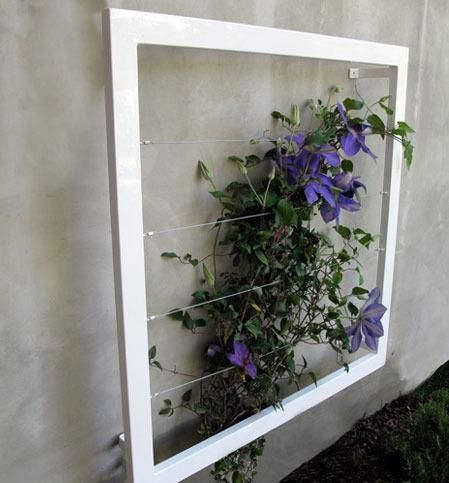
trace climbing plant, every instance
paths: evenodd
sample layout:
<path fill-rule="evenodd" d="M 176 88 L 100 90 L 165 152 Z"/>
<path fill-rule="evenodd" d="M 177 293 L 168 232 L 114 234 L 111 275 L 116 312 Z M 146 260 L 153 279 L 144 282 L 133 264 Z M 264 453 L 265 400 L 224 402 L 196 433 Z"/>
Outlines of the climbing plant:
<path fill-rule="evenodd" d="M 341 102 L 332 103 L 332 94 L 326 103 L 316 100 L 309 104 L 314 125 L 306 130 L 302 127 L 299 105 L 293 104 L 288 114 L 275 111 L 271 114 L 284 132 L 281 136 L 254 139 L 252 143 L 268 142 L 271 146 L 262 158 L 252 153 L 244 157 L 229 156 L 236 169 L 236 180 L 223 187 L 205 161 L 199 161 L 198 169 L 205 182 L 209 183 L 211 196 L 221 206 L 211 254 L 201 261 L 192 254 L 162 253 L 162 257 L 201 268 L 205 283 L 192 295 L 193 310 L 172 309 L 170 316 L 194 335 L 200 327 L 208 327 L 213 338 L 204 349 L 205 375 L 198 393 L 188 390 L 177 403 L 166 399 L 159 414 L 170 416 L 178 409 L 193 411 L 200 420 L 200 434 L 206 438 L 270 406 L 282 409 L 282 387 L 296 384 L 305 376 L 315 379 L 313 371 L 309 370 L 305 357 L 295 350 L 299 343 L 327 344 L 341 356 L 346 352 L 355 352 L 363 345 L 376 352 L 379 338 L 383 336 L 382 317 L 387 309 L 382 303 L 379 288 L 365 286 L 362 267 L 359 258 L 362 252 L 371 248 L 376 236 L 357 226 L 351 228 L 340 223 L 342 212 L 354 213 L 362 209 L 362 192 L 368 189 L 359 176 L 355 156 L 361 153 L 375 161 L 376 156 L 366 144 L 370 136 L 391 137 L 402 144 L 407 168 L 412 163 L 413 147 L 408 135 L 415 131 L 403 121 L 390 128 L 383 118 L 393 115 L 386 96 L 369 106 L 362 100 L 346 98 Z M 256 474 L 257 460 L 263 452 L 264 439 L 260 438 L 216 463 L 212 473 L 217 482 L 251 482 Z M 316 221 L 317 217 L 332 226 L 336 236 L 327 236 Z M 150 364 L 164 370 L 156 357 L 156 346 L 150 349 Z M 227 269 L 218 270 L 217 256 L 229 258 Z M 265 176 L 251 174 L 256 166 L 265 168 Z M 331 94 L 340 93 L 336 87 Z M 342 356 L 339 363 L 346 365 Z"/>

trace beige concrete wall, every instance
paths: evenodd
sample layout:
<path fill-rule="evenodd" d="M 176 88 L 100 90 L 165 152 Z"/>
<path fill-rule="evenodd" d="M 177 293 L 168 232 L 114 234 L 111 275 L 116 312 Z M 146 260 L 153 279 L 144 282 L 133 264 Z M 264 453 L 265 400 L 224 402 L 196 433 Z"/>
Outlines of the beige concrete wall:
<path fill-rule="evenodd" d="M 385 368 L 270 434 L 258 481 L 273 483 L 334 441 L 364 414 L 373 412 L 400 393 L 412 389 L 449 357 L 449 328 L 446 316 L 449 260 L 445 254 L 449 196 L 445 154 L 448 122 L 447 56 L 449 7 L 444 0 L 423 1 L 419 0 L 248 0 L 242 1 L 182 0 L 0 0 L 0 179 L 2 183 L 0 210 L 2 233 L 0 241 L 0 481 L 7 483 L 110 483 L 122 481 L 119 450 L 112 445 L 122 427 L 114 307 L 103 89 L 104 85 L 100 13 L 105 6 L 128 8 L 280 27 L 410 46 L 407 120 L 417 128 L 415 166 L 403 176 L 389 359 Z M 249 60 L 227 55 L 189 56 L 150 48 L 141 52 L 142 131 L 164 138 L 232 135 L 267 127 L 269 110 L 315 95 L 322 95 L 330 83 L 344 82 L 344 69 L 330 64 L 257 58 Z M 224 176 L 230 176 L 221 162 L 231 148 L 178 150 L 144 152 L 145 222 L 162 227 L 170 216 L 175 224 L 182 219 L 201 220 L 213 213 L 213 206 L 204 204 L 208 194 L 192 182 L 191 189 L 185 182 L 199 157 L 211 159 Z M 170 292 L 148 298 L 151 304 L 170 307 L 186 294 L 181 283 L 169 284 L 174 270 L 162 266 L 155 255 L 152 271 L 162 273 Z M 166 326 L 175 342 L 161 346 L 161 358 L 172 364 L 171 354 L 187 344 L 175 327 Z M 194 234 L 189 238 L 157 241 L 157 250 L 201 247 Z M 175 186 L 170 197 L 164 180 L 171 174 Z M 207 470 L 189 480 L 201 482 L 210 481 Z M 195 273 L 181 275 L 187 284 L 196 284 Z M 159 434 L 172 427 L 167 422 L 157 422 Z M 375 86 L 365 85 L 367 95 L 375 96 Z M 153 336 L 161 338 L 164 329 L 156 327 Z M 170 380 L 159 377 L 157 385 L 171 384 Z M 178 161 L 184 163 L 174 171 L 171 165 Z"/>

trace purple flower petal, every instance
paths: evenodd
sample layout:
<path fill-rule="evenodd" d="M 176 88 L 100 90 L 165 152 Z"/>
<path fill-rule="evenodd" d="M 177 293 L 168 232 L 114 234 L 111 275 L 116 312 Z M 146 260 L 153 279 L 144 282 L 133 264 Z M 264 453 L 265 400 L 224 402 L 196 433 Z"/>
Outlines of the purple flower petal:
<path fill-rule="evenodd" d="M 362 150 L 375 160 L 376 158 L 377 160 L 377 156 L 372 153 L 372 152 L 365 143 L 365 136 L 363 135 L 359 135 L 357 138 L 359 144 Z"/>
<path fill-rule="evenodd" d="M 362 340 L 362 334 L 360 325 L 358 323 L 357 328 L 357 329 L 355 333 L 352 338 L 351 343 L 351 350 L 352 352 L 356 352 L 360 347 Z"/>
<path fill-rule="evenodd" d="M 343 173 L 336 175 L 333 179 L 333 184 L 344 192 L 348 191 L 352 189 L 353 181 L 353 176 L 349 173 Z"/>
<path fill-rule="evenodd" d="M 295 133 L 293 136 L 289 135 L 285 136 L 284 139 L 289 142 L 291 140 L 296 143 L 298 147 L 302 147 L 305 138 L 304 134 L 300 133 Z"/>
<path fill-rule="evenodd" d="M 374 303 L 379 303 L 380 299 L 380 291 L 376 286 L 369 294 L 367 299 L 363 305 L 361 309 L 361 313 L 362 312 L 370 305 Z"/>
<path fill-rule="evenodd" d="M 338 216 L 340 211 L 340 209 L 338 206 L 332 207 L 330 205 L 326 204 L 322 205 L 320 209 L 320 213 L 325 223 L 328 223 L 339 217 Z"/>
<path fill-rule="evenodd" d="M 348 337 L 350 337 L 354 335 L 358 329 L 358 324 L 353 324 L 353 325 L 346 327 L 345 328 L 345 332 Z"/>
<path fill-rule="evenodd" d="M 348 132 L 348 133 L 341 137 L 340 141 L 342 146 L 343 151 L 344 151 L 347 156 L 353 156 L 357 154 L 360 150 L 361 148 L 360 142 L 359 144 L 358 139 L 352 132 Z"/>
<path fill-rule="evenodd" d="M 230 362 L 234 365 L 239 367 L 243 367 L 243 362 L 241 358 L 236 354 L 228 354 L 227 357 Z"/>
<path fill-rule="evenodd" d="M 321 185 L 316 188 L 316 192 L 320 194 L 326 201 L 331 207 L 335 207 L 336 205 L 334 197 L 331 191 L 328 186 L 324 185 Z"/>
<path fill-rule="evenodd" d="M 356 190 L 360 188 L 363 188 L 366 193 L 367 189 L 365 185 L 362 182 L 358 181 L 359 177 L 354 177 L 353 180 L 353 190 Z"/>
<path fill-rule="evenodd" d="M 348 129 L 350 128 L 348 122 L 344 109 L 343 105 L 339 102 L 337 102 L 337 107 L 339 111 L 341 117 L 345 125 Z"/>
<path fill-rule="evenodd" d="M 378 345 L 378 337 L 365 334 L 365 342 L 369 349 L 374 350 L 372 351 L 377 351 Z"/>
<path fill-rule="evenodd" d="M 357 201 L 341 194 L 340 194 L 337 201 L 338 205 L 343 209 L 350 212 L 354 212 L 359 210 L 360 208 L 360 203 Z"/>
<path fill-rule="evenodd" d="M 379 321 L 364 321 L 363 326 L 364 331 L 365 335 L 369 334 L 376 337 L 380 337 L 384 335 L 384 330 L 381 322 Z"/>
<path fill-rule="evenodd" d="M 255 364 L 254 363 L 250 363 L 246 365 L 245 366 L 245 370 L 248 375 L 253 379 L 255 379 L 257 375 L 257 369 Z"/>
<path fill-rule="evenodd" d="M 317 189 L 319 186 L 317 182 L 315 181 L 311 181 L 305 186 L 304 191 L 305 196 L 309 204 L 313 204 L 314 203 L 318 200 Z"/>
<path fill-rule="evenodd" d="M 379 304 L 375 303 L 370 305 L 365 309 L 363 311 L 363 317 L 366 319 L 379 319 L 383 316 L 387 309 L 386 307 L 381 304 Z"/>
<path fill-rule="evenodd" d="M 340 166 L 341 162 L 340 156 L 339 155 L 335 148 L 334 148 L 330 145 L 322 145 L 319 152 L 325 159 L 330 166 L 336 167 Z"/>
<path fill-rule="evenodd" d="M 243 359 L 244 359 L 248 358 L 250 354 L 249 350 L 245 344 L 241 342 L 237 341 L 234 341 L 233 344 L 234 351 L 237 355 Z"/>

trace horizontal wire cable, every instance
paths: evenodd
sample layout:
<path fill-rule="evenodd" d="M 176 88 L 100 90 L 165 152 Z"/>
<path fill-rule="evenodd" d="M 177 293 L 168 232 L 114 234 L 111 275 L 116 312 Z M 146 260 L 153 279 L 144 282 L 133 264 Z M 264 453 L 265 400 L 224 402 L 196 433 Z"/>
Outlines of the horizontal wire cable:
<path fill-rule="evenodd" d="M 155 235 L 164 234 L 172 232 L 201 227 L 206 226 L 223 224 L 225 223 L 242 220 L 260 217 L 271 215 L 273 215 L 273 212 L 265 212 L 267 213 L 262 213 L 244 216 L 240 217 L 230 218 L 208 222 L 171 228 L 160 230 L 144 232 L 143 237 L 149 237 Z M 386 191 L 380 191 L 376 194 L 372 194 L 361 196 L 361 201 L 365 200 L 364 199 L 376 197 L 379 195 L 383 196 L 390 193 Z"/>
<path fill-rule="evenodd" d="M 229 218 L 208 222 L 196 224 L 177 227 L 171 228 L 155 231 L 151 231 L 144 233 L 143 237 L 147 237 L 160 234 L 168 233 L 176 231 L 213 225 L 217 225 L 230 222 L 254 218 L 261 217 L 274 214 L 271 212 L 264 212 L 266 213 L 261 213 L 250 215 L 240 216 L 242 217 Z"/>
<path fill-rule="evenodd" d="M 140 141 L 140 145 L 144 146 L 155 145 L 166 145 L 199 144 L 228 143 L 244 143 L 249 142 L 258 143 L 262 142 L 267 143 L 271 143 L 281 141 L 282 137 L 279 136 L 275 138 L 261 137 L 257 137 L 242 139 L 210 139 L 188 140 L 155 140 L 149 139 Z M 295 132 L 305 133 L 309 134 L 311 131 L 304 130 L 300 130 Z M 377 133 L 371 132 L 365 132 L 364 135 L 377 135 Z"/>
<path fill-rule="evenodd" d="M 188 381 L 184 383 L 155 393 L 150 396 L 152 398 L 160 396 L 188 386 L 210 378 L 236 369 L 236 366 L 231 366 L 229 367 L 204 376 L 198 377 L 192 381 Z M 262 355 L 259 359 L 262 359 L 274 353 L 291 346 L 291 344 L 287 344 Z M 190 377 L 197 377 L 195 376 L 187 376 Z"/>
<path fill-rule="evenodd" d="M 229 143 L 235 143 L 258 142 L 256 143 L 265 142 L 276 142 L 276 139 L 262 138 L 254 137 L 256 138 L 240 139 L 221 139 L 199 140 L 192 140 L 166 141 L 148 140 L 144 140 L 140 141 L 140 145 L 164 145 L 187 144 L 196 144 Z"/>
<path fill-rule="evenodd" d="M 199 307 L 220 301 L 226 299 L 250 292 L 255 290 L 264 288 L 278 284 L 281 281 L 275 281 L 262 285 L 253 287 L 234 293 L 206 301 L 191 305 L 164 313 L 160 314 L 155 314 L 148 317 L 146 321 L 152 321 L 156 319 L 175 314 L 181 312 Z"/>

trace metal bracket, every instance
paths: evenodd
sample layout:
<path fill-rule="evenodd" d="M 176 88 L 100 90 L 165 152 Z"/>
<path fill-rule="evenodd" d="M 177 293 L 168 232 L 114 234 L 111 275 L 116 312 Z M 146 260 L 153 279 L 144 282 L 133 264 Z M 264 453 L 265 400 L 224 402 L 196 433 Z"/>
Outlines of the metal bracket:
<path fill-rule="evenodd" d="M 352 67 L 348 69 L 348 79 L 371 78 L 390 78 L 392 75 L 392 67 L 364 68 L 356 68 Z"/>
<path fill-rule="evenodd" d="M 118 443 L 117 443 L 121 450 L 125 452 L 126 446 L 125 435 L 124 433 L 120 433 L 118 436 Z"/>

